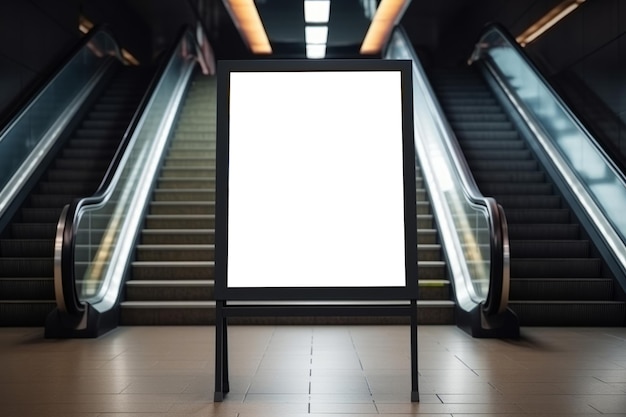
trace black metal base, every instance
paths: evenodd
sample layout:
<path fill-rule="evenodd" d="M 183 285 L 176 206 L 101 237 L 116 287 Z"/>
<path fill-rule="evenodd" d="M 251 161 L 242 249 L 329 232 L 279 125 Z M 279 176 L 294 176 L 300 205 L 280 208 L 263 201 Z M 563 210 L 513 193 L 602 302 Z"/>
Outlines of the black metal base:
<path fill-rule="evenodd" d="M 103 313 L 94 309 L 91 305 L 87 304 L 83 317 L 77 317 L 69 316 L 61 312 L 57 309 L 53 310 L 46 318 L 44 338 L 96 338 L 112 330 L 118 326 L 119 322 L 119 312 L 118 307 Z"/>
<path fill-rule="evenodd" d="M 481 306 L 479 304 L 476 308 L 469 312 L 457 308 L 456 315 L 457 326 L 472 336 L 478 338 L 506 338 L 517 339 L 520 335 L 520 328 L 518 318 L 514 312 L 509 309 L 498 315 L 488 317 L 483 314 Z"/>
<path fill-rule="evenodd" d="M 214 402 L 221 402 L 229 391 L 228 356 L 227 330 L 229 317 L 290 316 L 410 316 L 411 346 L 411 402 L 419 402 L 417 354 L 417 300 L 372 304 L 368 305 L 364 303 L 326 304 L 290 303 L 255 305 L 250 304 L 228 305 L 224 300 L 216 302 L 216 328 L 215 347 L 216 356 L 215 369 L 215 385 Z"/>

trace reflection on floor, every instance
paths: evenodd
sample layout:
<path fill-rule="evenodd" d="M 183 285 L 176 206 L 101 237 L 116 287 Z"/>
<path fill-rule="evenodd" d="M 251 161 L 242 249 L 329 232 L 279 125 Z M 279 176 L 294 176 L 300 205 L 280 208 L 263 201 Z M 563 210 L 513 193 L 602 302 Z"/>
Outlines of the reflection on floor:
<path fill-rule="evenodd" d="M 409 328 L 402 326 L 230 326 L 231 391 L 222 403 L 213 403 L 214 330 L 211 326 L 193 327 L 122 327 L 96 340 L 43 340 L 41 328 L 0 328 L 0 415 L 4 417 L 55 416 L 71 417 L 208 416 L 271 417 L 294 416 L 365 416 L 374 414 L 392 416 L 484 416 L 559 415 L 596 416 L 602 414 L 626 416 L 626 328 L 523 328 L 521 340 L 474 339 L 454 326 L 423 326 L 419 328 L 420 403 L 410 403 Z"/>

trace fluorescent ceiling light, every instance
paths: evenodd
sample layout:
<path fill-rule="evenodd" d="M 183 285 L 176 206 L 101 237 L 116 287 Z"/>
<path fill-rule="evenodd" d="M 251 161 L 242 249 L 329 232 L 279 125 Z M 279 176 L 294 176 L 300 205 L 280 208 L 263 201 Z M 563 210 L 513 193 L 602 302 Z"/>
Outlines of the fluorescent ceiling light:
<path fill-rule="evenodd" d="M 516 41 L 523 47 L 536 39 L 573 11 L 586 1 L 584 0 L 566 0 L 551 10 L 545 15 L 516 38 Z"/>
<path fill-rule="evenodd" d="M 307 44 L 306 47 L 306 54 L 307 58 L 312 59 L 320 59 L 325 58 L 326 49 L 326 45 L 324 44 Z"/>
<path fill-rule="evenodd" d="M 328 26 L 305 26 L 305 40 L 307 44 L 326 44 L 328 36 Z"/>
<path fill-rule="evenodd" d="M 304 14 L 306 23 L 326 23 L 329 21 L 330 5 L 330 0 L 304 0 Z"/>
<path fill-rule="evenodd" d="M 372 20 L 361 47 L 360 54 L 377 54 L 381 52 L 390 35 L 393 28 L 397 24 L 408 6 L 410 0 L 381 0 L 381 1 Z"/>
<path fill-rule="evenodd" d="M 254 54 L 272 54 L 272 49 L 262 22 L 255 4 L 253 0 L 225 0 L 225 5 L 231 16 L 235 25 Z"/>

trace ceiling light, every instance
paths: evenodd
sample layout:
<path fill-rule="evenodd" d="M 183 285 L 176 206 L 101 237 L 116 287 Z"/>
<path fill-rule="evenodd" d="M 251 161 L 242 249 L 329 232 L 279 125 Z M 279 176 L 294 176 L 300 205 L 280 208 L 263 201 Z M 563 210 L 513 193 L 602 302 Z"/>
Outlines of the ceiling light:
<path fill-rule="evenodd" d="M 326 50 L 326 45 L 324 44 L 307 44 L 306 47 L 306 54 L 307 58 L 312 59 L 320 59 L 325 58 Z"/>
<path fill-rule="evenodd" d="M 328 26 L 305 26 L 305 40 L 307 44 L 326 44 L 328 36 Z"/>
<path fill-rule="evenodd" d="M 92 22 L 87 18 L 85 16 L 81 15 L 80 17 L 79 15 L 79 31 L 84 34 L 87 34 L 94 26 L 93 22 Z"/>
<path fill-rule="evenodd" d="M 551 10 L 534 24 L 532 25 L 520 35 L 515 40 L 523 47 L 536 39 L 573 11 L 586 1 L 584 0 L 566 0 Z"/>
<path fill-rule="evenodd" d="M 306 23 L 326 23 L 329 21 L 330 5 L 330 0 L 304 0 L 304 14 Z"/>
<path fill-rule="evenodd" d="M 360 54 L 377 54 L 381 52 L 390 35 L 393 28 L 397 24 L 408 6 L 410 0 L 381 0 L 367 32 L 360 50 Z"/>
<path fill-rule="evenodd" d="M 229 12 L 234 23 L 240 32 L 253 53 L 258 54 L 272 54 L 272 49 L 262 22 L 255 4 L 253 0 L 225 0 L 224 4 Z"/>

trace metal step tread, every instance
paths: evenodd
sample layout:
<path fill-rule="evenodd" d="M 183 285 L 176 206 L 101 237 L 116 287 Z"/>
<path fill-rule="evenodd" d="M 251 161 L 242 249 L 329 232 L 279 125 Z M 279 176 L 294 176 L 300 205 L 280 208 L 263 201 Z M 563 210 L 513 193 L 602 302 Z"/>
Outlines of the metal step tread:
<path fill-rule="evenodd" d="M 136 246 L 137 249 L 152 250 L 161 250 L 165 249 L 170 250 L 186 250 L 209 249 L 215 249 L 215 244 L 140 244 Z"/>
<path fill-rule="evenodd" d="M 204 266 L 214 266 L 215 262 L 213 261 L 134 261 L 131 265 L 140 267 L 142 266 L 165 267 L 176 267 L 187 266 L 191 267 Z"/>

